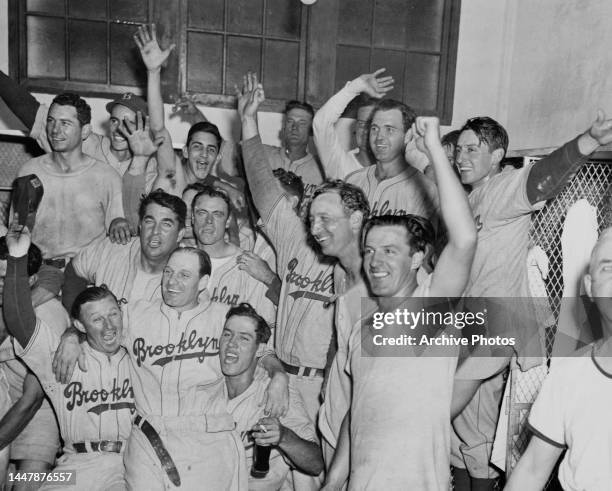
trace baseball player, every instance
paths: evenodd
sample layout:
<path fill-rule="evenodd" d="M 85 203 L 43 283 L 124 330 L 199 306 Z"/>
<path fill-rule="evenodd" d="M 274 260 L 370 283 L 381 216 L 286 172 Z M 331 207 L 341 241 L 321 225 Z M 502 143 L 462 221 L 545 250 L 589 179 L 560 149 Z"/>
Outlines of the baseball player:
<path fill-rule="evenodd" d="M 369 201 L 372 216 L 391 214 L 396 215 L 411 214 L 426 217 L 436 225 L 439 206 L 438 193 L 435 184 L 423 174 L 407 163 L 404 156 L 405 142 L 409 142 L 414 138 L 411 128 L 416 116 L 413 110 L 401 102 L 385 99 L 377 102 L 372 113 L 369 131 L 369 142 L 376 164 L 354 172 L 346 177 L 346 181 L 363 189 Z M 376 73 L 365 76 L 372 95 L 379 95 L 388 88 L 387 77 L 375 78 Z M 365 89 L 364 80 L 360 78 L 359 84 Z"/>
<path fill-rule="evenodd" d="M 267 342 L 271 332 L 264 319 L 248 304 L 243 303 L 228 310 L 219 346 L 219 357 L 224 378 L 211 387 L 202 387 L 193 392 L 194 402 L 202 405 L 206 413 L 227 410 L 232 415 L 246 448 L 247 468 L 251 469 L 253 465 L 254 444 L 273 447 L 269 463 L 270 469 L 265 477 L 249 477 L 248 489 L 253 490 L 277 490 L 283 488 L 283 484 L 290 476 L 290 466 L 312 475 L 318 475 L 324 467 L 314 425 L 307 414 L 302 399 L 296 389 L 290 385 L 290 400 L 287 414 L 280 418 L 267 416 L 258 402 L 269 382 L 269 377 L 258 366 L 257 353 Z"/>
<path fill-rule="evenodd" d="M 242 120 L 243 152 L 246 173 L 253 199 L 264 225 L 264 231 L 277 252 L 277 271 L 282 282 L 277 318 L 275 347 L 277 356 L 304 399 L 309 415 L 314 421 L 320 404 L 319 399 L 332 331 L 333 311 L 329 303 L 333 294 L 333 263 L 324 259 L 307 244 L 308 236 L 303 224 L 295 209 L 297 197 L 288 195 L 274 175 L 259 136 L 256 117 L 258 106 L 264 98 L 263 90 L 257 83 L 257 78 L 249 74 L 245 79 L 244 89 L 239 98 L 238 110 Z"/>
<path fill-rule="evenodd" d="M 408 349 L 403 357 L 373 356 L 363 358 L 361 350 L 362 329 L 353 330 L 349 343 L 348 369 L 354 382 L 350 412 L 345 418 L 333 463 L 324 489 L 340 489 L 348 479 L 349 489 L 396 489 L 447 490 L 450 476 L 450 429 L 453 380 L 457 359 L 452 353 L 432 351 L 431 355 L 411 356 Z M 381 308 L 385 308 L 389 298 L 410 297 L 456 297 L 461 294 L 467 281 L 476 243 L 476 232 L 468 202 L 460 184 L 448 162 L 440 141 L 438 118 L 417 118 L 413 131 L 421 137 L 434 165 L 440 189 L 442 217 L 448 229 L 449 241 L 441 255 L 434 271 L 420 286 L 417 282 L 417 270 L 431 244 L 423 240 L 422 218 L 414 216 L 381 216 L 372 218 L 364 227 L 364 269 L 370 288 Z M 367 316 L 363 321 L 368 324 L 372 318 Z"/>
<path fill-rule="evenodd" d="M 121 311 L 114 295 L 104 288 L 93 287 L 82 292 L 75 301 L 72 313 L 76 327 L 85 333 L 86 339 L 83 349 L 89 368 L 88 372 L 77 371 L 73 380 L 68 385 L 56 382 L 52 369 L 52 354 L 58 347 L 61 337 L 43 319 L 37 318 L 32 305 L 27 273 L 27 251 L 30 245 L 29 229 L 20 227 L 14 220 L 7 236 L 9 254 L 4 294 L 4 308 L 8 329 L 15 338 L 15 351 L 35 374 L 52 402 L 57 415 L 64 444 L 64 454 L 58 461 L 55 472 L 75 472 L 77 489 L 125 489 L 123 461 L 122 453 L 131 428 L 131 413 L 134 407 L 129 358 L 120 343 L 123 328 Z M 53 488 L 55 483 L 46 483 L 42 489 Z"/>
<path fill-rule="evenodd" d="M 210 187 L 206 188 L 195 196 L 192 205 L 192 225 L 198 248 L 204 250 L 211 259 L 211 275 L 208 288 L 213 302 L 223 303 L 230 306 L 235 306 L 240 303 L 247 302 L 254 306 L 270 326 L 275 324 L 276 309 L 273 303 L 266 297 L 267 287 L 240 268 L 244 251 L 225 239 L 225 233 L 230 213 L 230 203 L 227 195 Z"/>
<path fill-rule="evenodd" d="M 369 153 L 369 131 L 368 122 L 374 108 L 375 100 L 380 98 L 393 89 L 393 78 L 389 76 L 385 77 L 380 76 L 386 69 L 381 69 L 371 74 L 364 74 L 349 82 L 337 93 L 328 100 L 316 113 L 313 120 L 313 130 L 314 140 L 327 178 L 344 179 L 351 173 L 371 165 Z M 355 129 L 355 138 L 358 147 L 347 152 L 342 145 L 336 127 L 339 118 L 348 105 L 361 94 L 365 94 L 369 98 L 362 102 L 357 111 L 357 118 Z"/>
<path fill-rule="evenodd" d="M 73 300 L 87 284 L 106 285 L 118 296 L 122 303 L 133 302 L 142 298 L 150 300 L 161 297 L 160 287 L 162 272 L 172 251 L 177 248 L 185 229 L 186 206 L 181 199 L 157 189 L 141 200 L 139 212 L 139 223 L 140 237 L 131 239 L 127 245 L 112 243 L 109 238 L 102 238 L 79 251 L 66 268 L 62 300 L 67 309 L 71 308 Z"/>
<path fill-rule="evenodd" d="M 46 120 L 46 135 L 52 148 L 52 152 L 30 160 L 19 169 L 18 176 L 36 175 L 43 185 L 44 193 L 38 209 L 32 235 L 35 242 L 41 249 L 46 262 L 63 269 L 69 258 L 75 255 L 77 251 L 97 238 L 103 237 L 114 218 L 123 216 L 121 192 L 121 180 L 118 174 L 106 165 L 84 153 L 81 142 L 91 134 L 91 111 L 86 102 L 77 95 L 66 93 L 53 98 Z"/>
<path fill-rule="evenodd" d="M 132 376 L 137 414 L 125 456 L 127 482 L 131 489 L 162 489 L 171 485 L 197 490 L 203 481 L 209 483 L 212 489 L 240 489 L 246 482 L 243 450 L 228 414 L 202 414 L 198 409 L 186 403 L 186 394 L 195 386 L 213 383 L 221 377 L 218 355 L 219 338 L 227 308 L 199 294 L 206 288 L 210 272 L 210 260 L 205 252 L 195 248 L 178 248 L 170 255 L 162 276 L 162 299 L 150 301 L 142 299 L 128 305 L 125 313 L 126 327 L 123 341 L 131 358 Z M 282 374 L 275 373 L 268 388 L 268 407 L 273 414 L 282 414 L 286 408 L 270 405 L 272 401 L 282 401 L 286 386 L 282 384 Z M 73 366 L 80 349 L 74 335 L 65 336 L 64 344 L 72 345 L 70 362 Z M 223 465 L 210 465 L 221 454 Z"/>
<path fill-rule="evenodd" d="M 498 123 L 487 116 L 469 119 L 462 129 L 457 143 L 456 158 L 463 183 L 472 186 L 469 199 L 477 225 L 479 241 L 465 295 L 469 302 L 471 298 L 492 297 L 514 298 L 511 308 L 500 311 L 488 309 L 488 333 L 517 336 L 518 363 L 525 369 L 530 368 L 526 354 L 541 362 L 540 344 L 537 335 L 537 325 L 529 290 L 526 265 L 531 214 L 544 206 L 546 201 L 558 194 L 586 161 L 589 155 L 601 145 L 612 142 L 612 122 L 600 111 L 597 118 L 585 132 L 546 157 L 530 165 L 518 170 L 510 166 L 500 169 L 508 144 L 508 132 Z M 470 489 L 476 486 L 493 486 L 497 472 L 489 463 L 503 389 L 503 374 L 498 373 L 508 365 L 508 355 L 488 358 L 473 357 L 458 368 L 457 379 L 475 381 L 478 388 L 465 410 L 454 420 L 453 461 L 461 489 Z M 531 345 L 536 347 L 536 352 L 528 351 Z M 466 404 L 471 395 L 466 392 Z"/>

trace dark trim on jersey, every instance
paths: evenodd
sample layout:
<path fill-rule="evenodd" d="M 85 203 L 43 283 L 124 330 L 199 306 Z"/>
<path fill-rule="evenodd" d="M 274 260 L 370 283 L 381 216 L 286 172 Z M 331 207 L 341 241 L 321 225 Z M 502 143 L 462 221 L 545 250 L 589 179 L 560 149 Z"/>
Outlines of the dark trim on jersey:
<path fill-rule="evenodd" d="M 612 374 L 604 370 L 602 366 L 596 361 L 594 350 L 595 350 L 595 346 L 593 346 L 591 350 L 591 359 L 598 370 L 602 374 L 606 377 L 612 379 Z"/>
<path fill-rule="evenodd" d="M 552 439 L 546 436 L 531 425 L 532 424 L 528 421 L 527 425 L 528 429 L 532 432 L 532 434 L 540 439 L 545 442 L 557 448 L 565 449 L 568 448 L 567 445 L 559 443 Z"/>

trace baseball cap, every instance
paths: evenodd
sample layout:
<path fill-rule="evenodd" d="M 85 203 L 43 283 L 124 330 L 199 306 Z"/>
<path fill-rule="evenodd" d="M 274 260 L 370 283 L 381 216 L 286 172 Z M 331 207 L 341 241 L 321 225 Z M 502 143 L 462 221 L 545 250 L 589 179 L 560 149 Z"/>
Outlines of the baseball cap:
<path fill-rule="evenodd" d="M 42 184 L 37 175 L 31 174 L 25 176 L 19 177 L 13 182 L 12 203 L 14 212 L 18 213 L 20 225 L 27 225 L 31 231 L 33 227 L 38 207 L 45 191 Z"/>
<path fill-rule="evenodd" d="M 118 97 L 114 100 L 106 104 L 106 108 L 109 114 L 110 114 L 115 105 L 122 105 L 136 112 L 140 111 L 144 115 L 148 114 L 146 101 L 142 98 L 130 92 L 127 92 Z"/>

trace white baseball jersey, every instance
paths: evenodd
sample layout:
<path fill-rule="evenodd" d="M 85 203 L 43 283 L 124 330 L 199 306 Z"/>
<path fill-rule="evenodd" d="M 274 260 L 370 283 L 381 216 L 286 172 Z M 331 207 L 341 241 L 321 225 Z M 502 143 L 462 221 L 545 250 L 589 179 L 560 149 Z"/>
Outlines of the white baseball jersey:
<path fill-rule="evenodd" d="M 434 225 L 437 221 L 439 206 L 437 187 L 429 178 L 414 168 L 409 166 L 397 176 L 379 181 L 375 176 L 376 164 L 357 171 L 346 177 L 346 181 L 361 188 L 367 196 L 371 209 L 371 216 L 386 215 L 400 215 L 413 214 L 430 219 Z"/>
<path fill-rule="evenodd" d="M 253 382 L 243 393 L 233 398 L 229 398 L 225 378 L 212 385 L 192 392 L 195 404 L 200 404 L 204 413 L 218 413 L 226 411 L 230 413 L 236 425 L 236 430 L 240 435 L 246 451 L 246 468 L 251 469 L 253 460 L 253 443 L 248 434 L 252 428 L 260 419 L 265 417 L 264 406 L 259 404 L 269 383 L 270 379 L 264 369 L 257 368 Z M 306 411 L 304 403 L 299 392 L 290 381 L 289 386 L 289 407 L 286 415 L 279 419 L 281 424 L 295 432 L 301 438 L 313 442 L 317 441 L 315 428 Z M 249 489 L 280 489 L 290 469 L 282 455 L 277 449 L 273 449 L 270 455 L 270 470 L 267 476 L 261 479 L 249 478 Z"/>
<path fill-rule="evenodd" d="M 237 257 L 244 251 L 239 250 L 233 256 L 219 266 L 213 268 L 208 284 L 208 289 L 211 295 L 211 301 L 217 303 L 223 304 L 230 308 L 235 306 L 242 302 L 246 302 L 250 303 L 272 328 L 276 321 L 276 307 L 266 296 L 267 286 L 254 278 L 245 271 L 238 269 Z"/>
<path fill-rule="evenodd" d="M 105 237 L 96 241 L 79 251 L 72 260 L 73 267 L 77 275 L 98 286 L 105 283 L 109 290 L 113 292 L 118 300 L 130 301 L 135 278 L 140 268 L 141 252 L 140 238 L 132 238 L 127 245 L 115 244 Z M 161 298 L 161 272 L 150 279 L 146 284 L 145 291 L 141 293 L 141 298 L 152 300 Z"/>
<path fill-rule="evenodd" d="M 76 368 L 69 384 L 63 384 L 56 381 L 52 368 L 52 361 L 56 350 L 60 342 L 61 336 L 53 331 L 43 320 L 37 318 L 37 325 L 28 345 L 24 348 L 15 340 L 14 345 L 16 354 L 21 357 L 38 378 L 55 408 L 66 450 L 72 451 L 72 444 L 76 442 L 108 440 L 114 441 L 127 439 L 131 429 L 132 411 L 134 407 L 134 394 L 130 377 L 130 363 L 126 351 L 122 348 L 115 354 L 110 357 L 91 348 L 87 342 L 82 345 L 86 358 L 88 370 L 84 372 Z"/>
<path fill-rule="evenodd" d="M 180 314 L 161 300 L 151 301 L 140 300 L 128 307 L 123 326 L 128 326 L 124 341 L 133 363 L 134 395 L 138 412 L 144 416 L 151 415 L 175 416 L 195 415 L 194 408 L 183 405 L 183 397 L 191 387 L 216 381 L 222 376 L 218 357 L 219 339 L 224 325 L 227 306 L 211 302 L 200 303 L 193 309 Z"/>
<path fill-rule="evenodd" d="M 334 309 L 330 301 L 333 294 L 333 260 L 319 255 L 308 245 L 308 234 L 302 221 L 296 214 L 288 200 L 283 195 L 274 207 L 265 225 L 264 229 L 277 252 L 277 260 L 278 274 L 282 282 L 276 325 L 276 352 L 279 359 L 291 365 L 324 368 L 331 337 Z"/>
<path fill-rule="evenodd" d="M 324 175 L 316 158 L 308 152 L 303 158 L 293 161 L 289 159 L 284 148 L 264 145 L 268 161 L 273 169 L 282 168 L 287 171 L 290 171 L 301 177 L 304 185 L 304 200 L 311 196 L 317 186 L 322 183 L 324 179 Z"/>

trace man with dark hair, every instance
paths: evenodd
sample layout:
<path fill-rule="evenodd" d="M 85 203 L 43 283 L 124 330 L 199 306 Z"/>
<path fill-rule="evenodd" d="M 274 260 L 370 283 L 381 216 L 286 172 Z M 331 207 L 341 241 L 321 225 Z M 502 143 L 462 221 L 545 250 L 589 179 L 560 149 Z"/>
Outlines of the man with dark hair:
<path fill-rule="evenodd" d="M 169 256 L 178 246 L 184 234 L 186 214 L 186 206 L 182 200 L 161 190 L 156 190 L 144 197 L 139 208 L 139 237 L 133 237 L 127 245 L 116 244 L 106 237 L 100 239 L 79 251 L 66 268 L 62 300 L 65 306 L 69 311 L 75 296 L 89 284 L 99 285 L 104 284 L 117 294 L 121 302 L 133 302 L 141 298 L 150 300 L 160 297 L 160 288 L 161 276 Z"/>
<path fill-rule="evenodd" d="M 120 344 L 123 329 L 121 311 L 114 295 L 104 288 L 96 287 L 87 289 L 78 296 L 73 309 L 75 326 L 85 334 L 86 341 L 83 345 L 83 353 L 90 367 L 89 373 L 78 370 L 70 384 L 56 383 L 52 368 L 52 353 L 58 349 L 61 334 L 33 309 L 26 266 L 26 256 L 30 241 L 30 232 L 13 221 L 7 239 L 10 254 L 4 293 L 4 309 L 8 329 L 15 338 L 15 351 L 40 380 L 57 414 L 64 446 L 63 453 L 53 471 L 60 473 L 74 472 L 72 479 L 86 484 L 92 490 L 119 489 L 125 485 L 122 453 L 131 428 L 131 414 L 133 407 L 133 392 L 130 380 L 130 365 L 128 356 Z"/>
<path fill-rule="evenodd" d="M 35 174 L 43 185 L 44 193 L 37 212 L 35 224 L 32 231 L 33 240 L 41 248 L 45 261 L 63 269 L 70 258 L 83 247 L 95 240 L 104 236 L 113 219 L 123 216 L 121 192 L 121 180 L 118 174 L 106 165 L 84 153 L 82 144 L 91 132 L 89 106 L 76 94 L 61 94 L 52 101 L 46 120 L 46 133 L 52 152 L 25 162 L 18 172 L 18 176 Z"/>
<path fill-rule="evenodd" d="M 59 432 L 56 418 L 37 378 L 16 355 L 4 322 L 2 297 L 0 300 L 0 375 L 5 379 L 8 386 L 6 396 L 10 398 L 0 421 L 0 449 L 6 448 L 7 457 L 13 461 L 17 472 L 47 472 L 53 467 L 59 446 Z M 27 251 L 26 272 L 30 289 L 29 295 L 37 316 L 43 318 L 57 336 L 61 335 L 69 324 L 68 316 L 55 296 L 61 287 L 61 278 L 41 278 L 39 274 L 43 268 L 55 269 L 43 265 L 41 250 L 32 243 Z M 6 237 L 0 237 L 0 294 L 3 291 L 8 260 L 10 255 Z M 14 484 L 15 491 L 33 489 L 34 484 L 24 482 Z"/>
<path fill-rule="evenodd" d="M 356 171 L 346 177 L 346 181 L 362 188 L 369 200 L 372 216 L 390 214 L 395 215 L 412 214 L 422 216 L 437 224 L 438 194 L 435 184 L 423 174 L 407 163 L 405 159 L 405 145 L 415 140 L 411 128 L 416 116 L 413 110 L 401 102 L 390 99 L 384 99 L 377 102 L 372 112 L 369 130 L 369 145 L 376 164 Z M 383 93 L 388 83 L 387 77 L 378 78 L 374 76 L 381 71 L 367 76 L 372 93 Z"/>
<path fill-rule="evenodd" d="M 210 256 L 212 267 L 208 288 L 211 295 L 211 300 L 228 306 L 234 306 L 244 302 L 248 302 L 255 307 L 270 325 L 274 325 L 276 317 L 276 307 L 266 296 L 268 286 L 254 278 L 240 268 L 241 258 L 245 251 L 225 239 L 225 232 L 230 216 L 230 203 L 227 195 L 210 187 L 206 187 L 195 196 L 192 203 L 192 225 L 197 247 L 205 251 Z"/>
<path fill-rule="evenodd" d="M 157 174 L 152 185 L 153 189 L 161 188 L 169 193 L 181 196 L 186 186 L 199 181 L 225 191 L 230 197 L 232 203 L 236 209 L 241 210 L 245 204 L 244 196 L 239 187 L 221 179 L 211 173 L 219 159 L 221 147 L 223 141 L 217 126 L 207 121 L 198 122 L 191 126 L 182 152 L 184 163 L 176 156 L 172 144 L 172 139 L 165 126 L 163 101 L 161 94 L 161 68 L 174 48 L 174 44 L 162 51 L 157 41 L 156 27 L 154 23 L 150 26 L 140 26 L 134 38 L 147 70 L 147 102 L 150 115 L 151 129 L 156 137 L 163 138 L 157 153 Z M 140 176 L 134 171 L 129 186 L 131 196 L 138 196 L 144 188 L 141 171 Z"/>
<path fill-rule="evenodd" d="M 324 180 L 324 175 L 317 158 L 308 151 L 309 140 L 312 133 L 312 123 L 315 111 L 309 103 L 292 100 L 287 102 L 283 114 L 283 125 L 280 133 L 281 147 L 265 145 L 268 160 L 273 169 L 281 168 L 294 173 L 301 177 L 304 185 L 304 197 L 309 198 L 315 187 Z"/>
<path fill-rule="evenodd" d="M 269 472 L 263 477 L 249 477 L 249 489 L 280 490 L 289 475 L 290 466 L 308 474 L 317 475 L 324 468 L 314 426 L 307 414 L 299 392 L 290 384 L 288 412 L 280 418 L 267 415 L 259 402 L 269 382 L 269 378 L 258 366 L 257 354 L 268 341 L 271 331 L 266 322 L 250 304 L 243 303 L 229 309 L 219 344 L 219 359 L 224 377 L 215 385 L 193 391 L 194 404 L 201 404 L 205 413 L 228 411 L 232 416 L 245 446 L 248 470 L 253 464 L 254 445 L 271 446 Z"/>
<path fill-rule="evenodd" d="M 515 349 L 520 367 L 525 370 L 533 366 L 533 358 L 542 359 L 534 309 L 530 296 L 527 274 L 528 235 L 532 213 L 542 208 L 547 201 L 558 194 L 587 160 L 589 155 L 601 145 L 612 142 L 612 120 L 606 120 L 603 112 L 599 111 L 596 119 L 586 131 L 545 158 L 518 170 L 508 166 L 502 169 L 502 164 L 508 145 L 508 133 L 499 123 L 489 117 L 479 117 L 468 120 L 462 129 L 457 143 L 456 160 L 463 183 L 472 187 L 469 199 L 477 226 L 479 239 L 469 280 L 464 295 L 470 303 L 470 298 L 495 297 L 513 298 L 512 305 L 504 309 L 488 309 L 488 335 L 516 336 L 517 342 Z M 498 472 L 489 464 L 503 389 L 503 372 L 512 353 L 511 349 L 495 357 L 473 356 L 460 366 L 457 373 L 458 379 L 482 383 L 475 394 L 465 394 L 467 407 L 454 421 L 453 462 L 455 469 L 455 488 L 461 490 L 493 488 Z"/>
<path fill-rule="evenodd" d="M 388 92 L 393 89 L 393 78 L 389 76 L 385 77 L 380 76 L 386 69 L 380 69 L 371 74 L 364 74 L 349 82 L 337 93 L 328 100 L 316 113 L 313 122 L 313 130 L 315 143 L 327 178 L 343 179 L 351 173 L 371 165 L 369 146 L 369 121 L 376 102 Z M 355 124 L 355 140 L 358 147 L 348 151 L 342 146 L 336 126 L 346 106 L 358 99 L 360 103 L 357 109 L 357 120 Z"/>
<path fill-rule="evenodd" d="M 347 370 L 352 374 L 353 386 L 350 412 L 345 416 L 332 466 L 327 476 L 325 490 L 341 489 L 347 481 L 349 490 L 387 489 L 448 490 L 450 476 L 450 430 L 453 378 L 457 361 L 456 351 L 440 350 L 423 345 L 414 347 L 407 346 L 401 353 L 383 350 L 362 357 L 362 347 L 371 336 L 373 314 L 362 311 L 365 316 L 353 330 L 349 341 Z M 467 199 L 447 160 L 440 141 L 438 118 L 418 118 L 413 128 L 415 135 L 423 139 L 422 145 L 433 163 L 440 187 L 442 217 L 448 230 L 448 243 L 443 250 L 433 273 L 419 285 L 416 272 L 432 244 L 420 217 L 406 216 L 378 216 L 364 226 L 363 268 L 371 291 L 377 301 L 376 314 L 387 313 L 389 308 L 405 307 L 411 310 L 429 305 L 428 297 L 459 297 L 467 281 L 476 244 L 476 232 Z M 404 334 L 406 326 L 388 325 L 386 329 L 395 329 Z M 423 325 L 414 327 L 431 336 Z"/>

